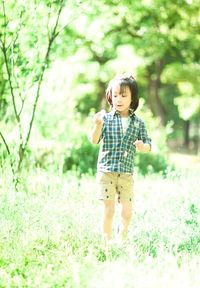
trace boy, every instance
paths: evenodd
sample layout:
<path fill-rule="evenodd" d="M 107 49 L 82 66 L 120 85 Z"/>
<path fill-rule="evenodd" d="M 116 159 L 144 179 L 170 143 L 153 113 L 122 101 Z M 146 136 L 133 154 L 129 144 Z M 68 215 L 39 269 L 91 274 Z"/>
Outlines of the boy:
<path fill-rule="evenodd" d="M 102 200 L 104 209 L 103 216 L 103 237 L 107 243 L 112 239 L 112 222 L 115 210 L 115 196 L 118 195 L 118 201 L 121 206 L 121 222 L 119 232 L 120 240 L 126 239 L 132 215 L 133 185 L 133 179 L 134 157 L 136 150 L 143 152 L 149 152 L 151 149 L 151 140 L 148 136 L 144 122 L 134 114 L 139 104 L 137 83 L 133 77 L 121 76 L 110 81 L 106 93 L 106 97 L 108 102 L 112 108 L 111 112 L 107 113 L 103 110 L 94 115 L 94 126 L 91 135 L 91 143 L 96 144 L 102 140 L 102 145 L 99 154 L 97 168 L 97 179 L 99 194 L 99 199 Z"/>

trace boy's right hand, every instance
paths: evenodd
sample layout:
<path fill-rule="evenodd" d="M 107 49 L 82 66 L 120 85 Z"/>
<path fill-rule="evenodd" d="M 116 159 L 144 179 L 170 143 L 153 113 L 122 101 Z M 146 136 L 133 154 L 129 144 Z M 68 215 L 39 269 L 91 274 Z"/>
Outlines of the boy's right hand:
<path fill-rule="evenodd" d="M 103 125 L 104 121 L 103 119 L 106 113 L 106 112 L 104 109 L 102 110 L 101 111 L 96 113 L 93 118 L 93 122 L 97 125 Z"/>

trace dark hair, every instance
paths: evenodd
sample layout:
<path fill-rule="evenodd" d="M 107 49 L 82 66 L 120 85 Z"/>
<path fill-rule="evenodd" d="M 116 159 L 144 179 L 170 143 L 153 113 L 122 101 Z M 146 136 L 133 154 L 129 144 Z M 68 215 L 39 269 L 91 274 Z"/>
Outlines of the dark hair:
<path fill-rule="evenodd" d="M 133 76 L 126 76 L 122 75 L 115 78 L 110 81 L 106 90 L 106 99 L 110 106 L 113 106 L 112 101 L 112 89 L 114 84 L 118 83 L 120 86 L 121 87 L 119 88 L 128 86 L 130 88 L 131 94 L 131 100 L 130 108 L 134 110 L 135 111 L 138 107 L 139 103 L 138 90 L 138 86 L 136 81 Z"/>

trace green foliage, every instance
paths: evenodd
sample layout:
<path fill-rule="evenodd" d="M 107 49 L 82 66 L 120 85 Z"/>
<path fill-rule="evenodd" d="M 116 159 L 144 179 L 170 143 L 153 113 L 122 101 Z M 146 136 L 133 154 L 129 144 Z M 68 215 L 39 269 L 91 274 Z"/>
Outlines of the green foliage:
<path fill-rule="evenodd" d="M 160 173 L 164 175 L 166 173 L 168 165 L 168 161 L 166 156 L 161 154 L 155 153 L 139 153 L 136 158 L 136 159 L 135 163 L 137 168 L 142 175 L 145 175 L 155 173 Z"/>
<path fill-rule="evenodd" d="M 121 283 L 121 287 L 132 287 L 134 274 L 134 286 L 143 287 L 144 272 L 147 278 L 150 272 L 152 284 L 149 288 L 160 287 L 160 283 L 166 284 L 166 272 L 173 276 L 168 281 L 168 286 L 175 287 L 185 272 L 190 280 L 189 287 L 193 288 L 198 287 L 199 277 L 199 203 L 199 182 L 197 176 L 199 171 L 194 172 L 188 171 L 179 178 L 172 179 L 168 178 L 146 176 L 137 180 L 138 193 L 135 194 L 134 217 L 129 230 L 129 242 L 123 245 L 116 242 L 107 249 L 101 244 L 100 229 L 101 205 L 96 199 L 96 187 L 94 177 L 86 176 L 78 178 L 71 173 L 57 173 L 38 168 L 27 171 L 22 170 L 19 194 L 15 192 L 10 185 L 9 172 L 1 168 L 0 191 L 1 198 L 0 213 L 0 248 L 1 252 L 0 259 L 1 270 L 0 277 L 0 286 L 5 287 L 101 287 L 111 287 L 110 283 L 117 287 L 117 283 Z M 115 227 L 120 219 L 120 215 L 116 214 L 113 233 L 115 238 Z M 198 225 L 193 225 L 189 220 L 196 220 Z M 152 281 L 152 273 L 157 276 Z M 189 264 L 192 269 L 187 269 Z M 184 196 L 187 190 L 187 197 Z"/>
<path fill-rule="evenodd" d="M 166 66 L 165 70 L 162 75 L 163 83 L 169 81 L 172 83 L 176 83 L 179 92 L 177 96 L 174 100 L 174 103 L 178 106 L 179 114 L 182 119 L 186 120 L 194 118 L 198 118 L 200 111 L 200 102 L 199 91 L 200 87 L 199 83 L 200 75 L 200 67 L 196 63 L 192 63 L 182 64 L 174 62 Z"/>
<path fill-rule="evenodd" d="M 199 254 L 200 252 L 200 237 L 196 236 L 191 238 L 190 238 L 182 242 L 178 247 L 178 252 L 196 253 Z"/>
<path fill-rule="evenodd" d="M 147 108 L 144 104 L 146 103 L 141 98 L 140 103 L 140 108 L 138 114 L 144 121 L 146 125 L 149 136 L 152 140 L 152 151 L 147 153 L 139 153 L 141 152 L 136 153 L 135 165 L 138 172 L 143 175 L 155 173 L 160 173 L 163 175 L 165 175 L 169 165 L 167 141 L 173 130 L 172 127 L 172 123 L 170 122 L 164 127 L 161 126 L 158 120 L 154 118 L 151 112 Z"/>
<path fill-rule="evenodd" d="M 86 135 L 82 135 L 82 136 L 74 140 L 74 142 L 72 145 L 70 150 L 68 150 L 66 154 L 64 159 L 63 170 L 65 172 L 71 170 L 78 172 L 78 174 L 86 173 L 93 174 L 95 173 L 99 147 L 97 145 L 95 146 L 90 143 L 88 138 Z"/>

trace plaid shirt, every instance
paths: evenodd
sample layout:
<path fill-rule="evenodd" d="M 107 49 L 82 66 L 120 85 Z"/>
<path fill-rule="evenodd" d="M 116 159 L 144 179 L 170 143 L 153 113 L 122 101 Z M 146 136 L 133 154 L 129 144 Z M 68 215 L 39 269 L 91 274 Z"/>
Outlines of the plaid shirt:
<path fill-rule="evenodd" d="M 133 173 L 134 167 L 134 158 L 136 150 L 134 143 L 137 140 L 141 140 L 145 143 L 151 144 L 151 140 L 148 136 L 146 128 L 143 120 L 137 117 L 134 113 L 135 112 L 130 110 L 130 118 L 129 125 L 127 129 L 125 134 L 123 134 L 122 123 L 120 114 L 114 109 L 110 112 L 104 116 L 104 123 L 99 141 L 103 138 L 103 142 L 101 146 L 98 159 L 97 170 L 99 171 L 106 172 Z"/>

